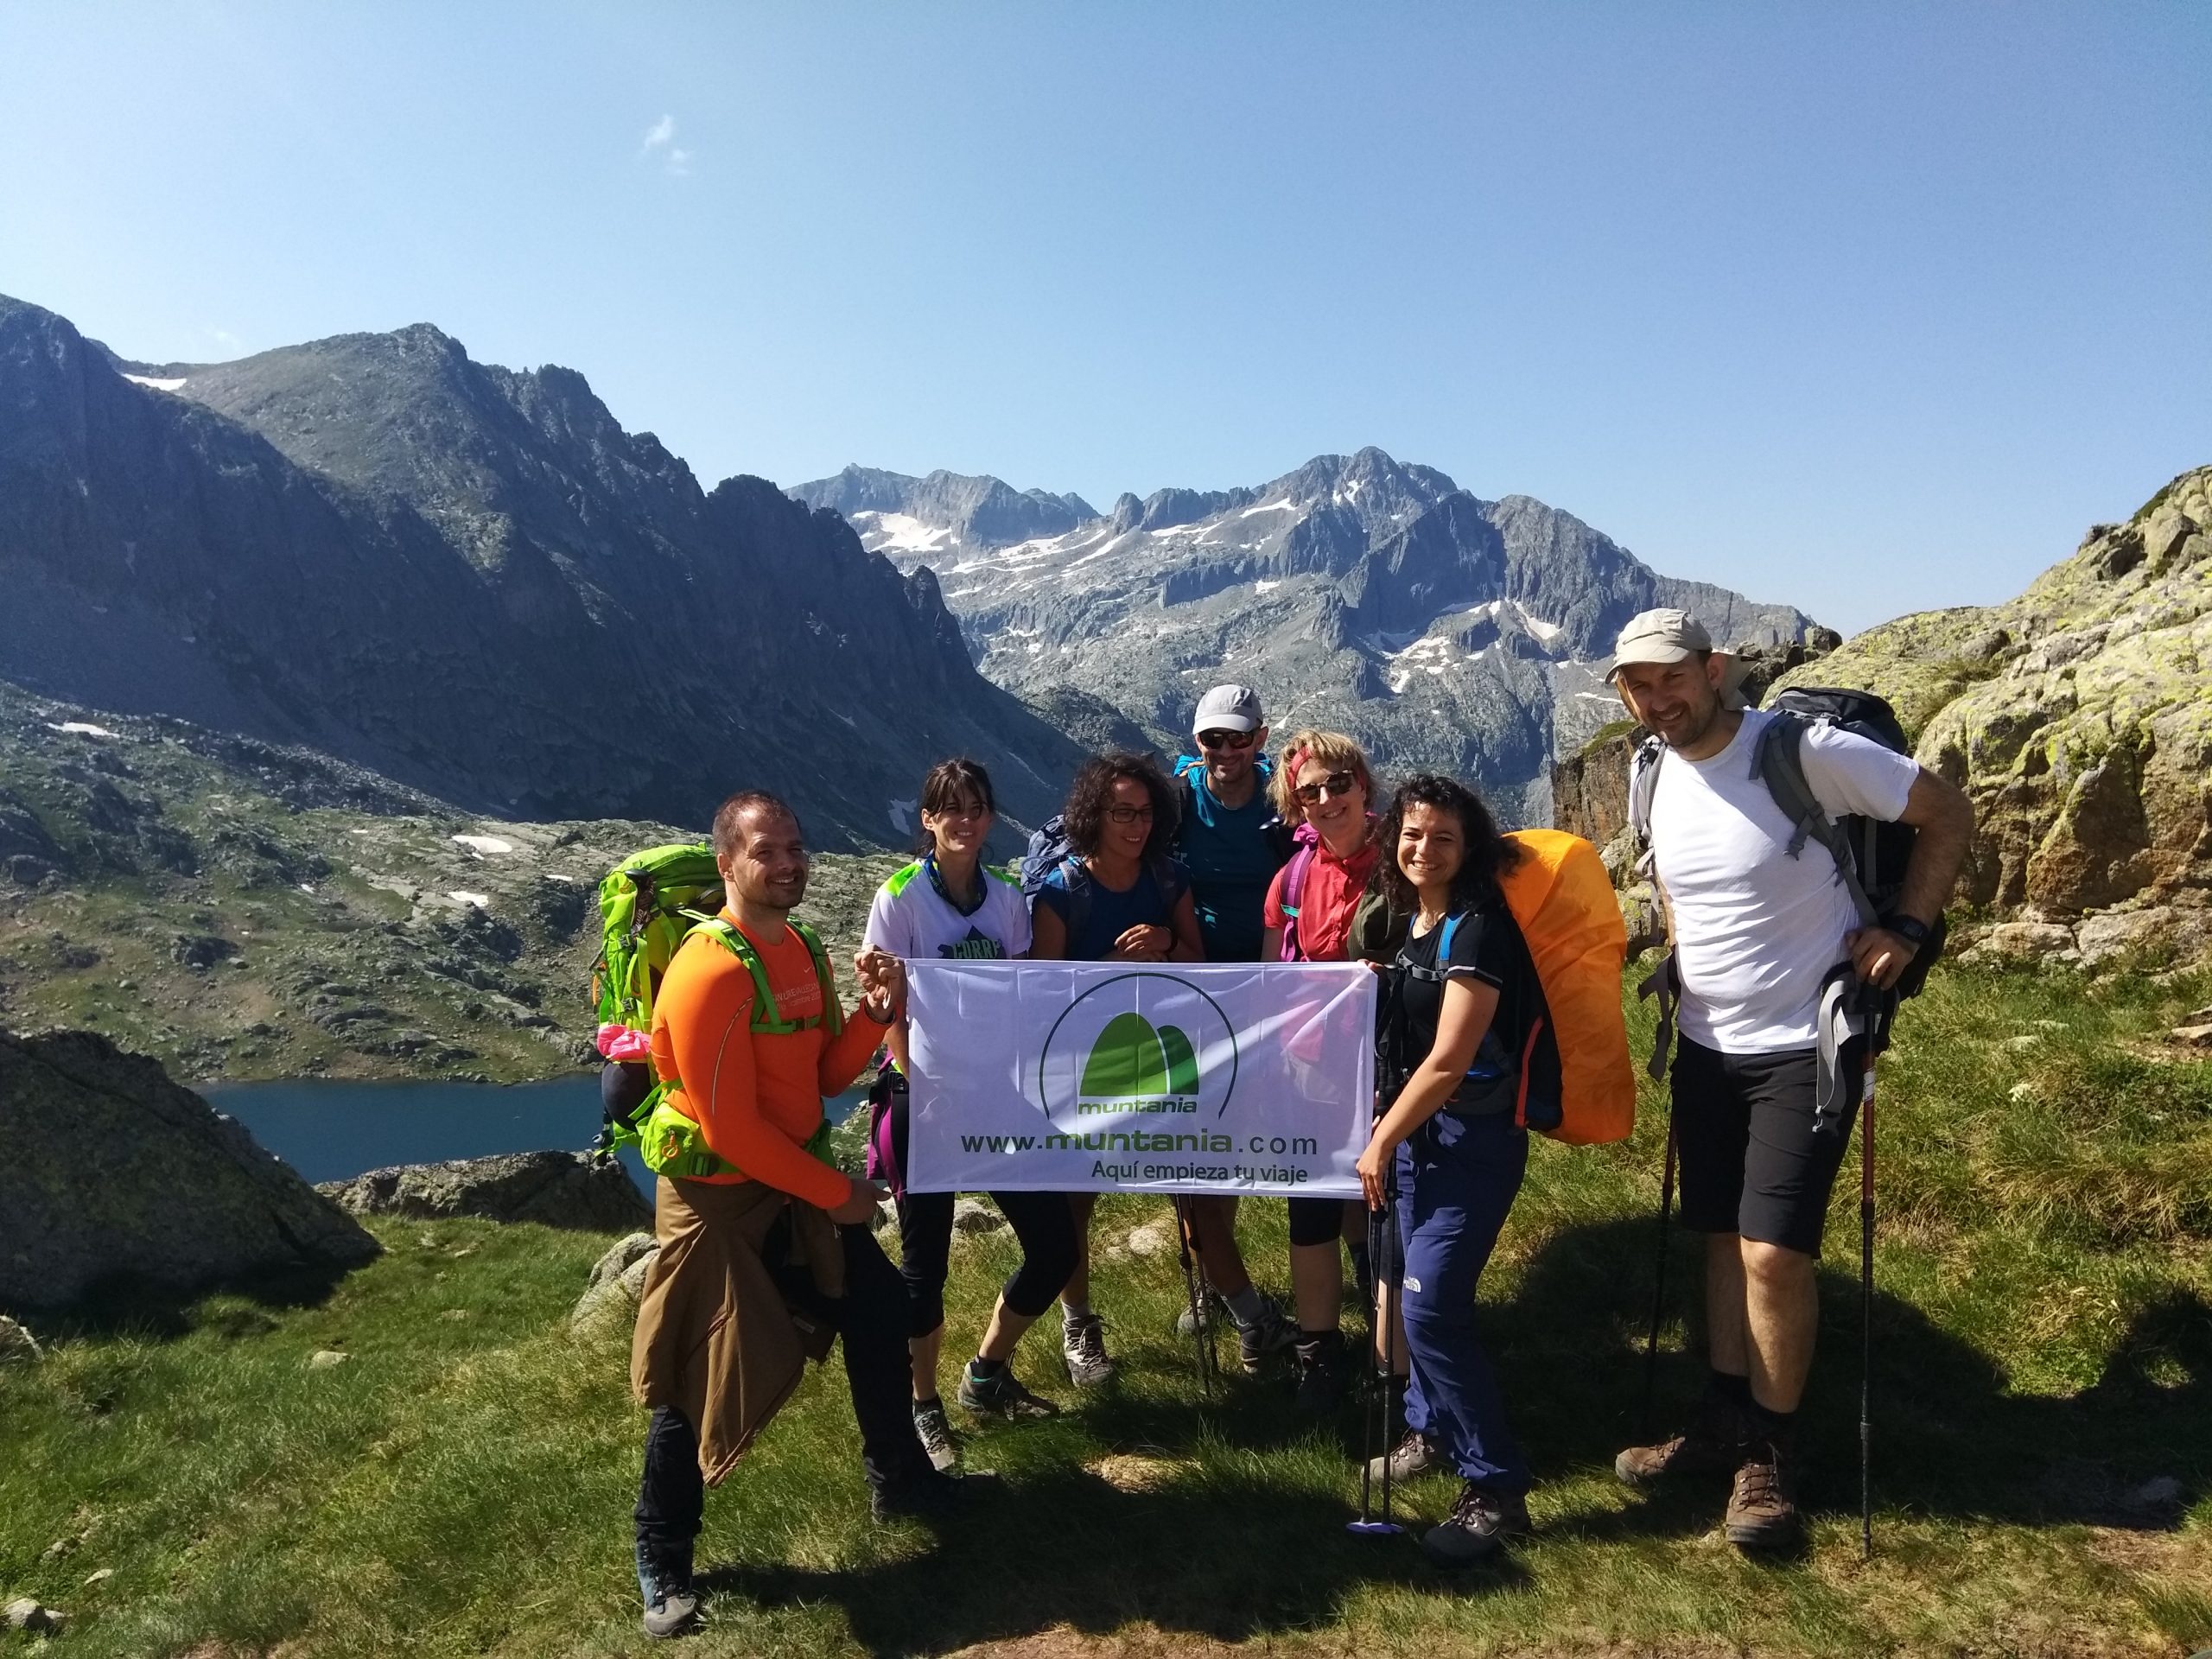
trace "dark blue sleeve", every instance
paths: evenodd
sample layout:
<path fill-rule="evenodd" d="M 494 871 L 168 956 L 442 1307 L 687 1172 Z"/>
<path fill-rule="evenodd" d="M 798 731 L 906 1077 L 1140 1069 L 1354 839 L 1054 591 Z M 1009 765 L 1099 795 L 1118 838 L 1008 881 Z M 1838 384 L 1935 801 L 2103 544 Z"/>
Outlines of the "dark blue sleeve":
<path fill-rule="evenodd" d="M 1071 896 L 1066 885 L 1066 872 L 1064 865 L 1056 867 L 1047 874 L 1033 897 L 1032 908 L 1039 906 L 1050 910 L 1065 925 L 1069 918 Z"/>

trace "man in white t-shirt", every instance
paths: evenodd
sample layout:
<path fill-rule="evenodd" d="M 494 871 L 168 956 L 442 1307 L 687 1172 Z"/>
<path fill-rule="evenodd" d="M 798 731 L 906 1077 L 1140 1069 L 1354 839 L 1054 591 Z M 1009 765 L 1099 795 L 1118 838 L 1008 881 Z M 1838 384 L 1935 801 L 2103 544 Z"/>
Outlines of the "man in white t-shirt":
<path fill-rule="evenodd" d="M 1681 998 L 1671 1095 L 1685 1226 L 1707 1234 L 1706 1290 L 1710 1376 L 1707 1397 L 1684 1433 L 1620 1453 L 1616 1472 L 1632 1485 L 1674 1475 L 1734 1471 L 1726 1532 L 1742 1548 L 1789 1547 L 1802 1535 L 1795 1495 L 1794 1420 L 1809 1371 L 1817 1320 L 1815 1266 L 1829 1195 L 1855 1116 L 1858 1090 L 1846 1084 L 1816 1112 L 1821 997 L 1838 969 L 1887 989 L 1903 975 L 1949 894 L 1972 835 L 1973 810 L 1961 791 L 1904 755 L 1830 725 L 1808 725 L 1800 747 L 1805 781 L 1831 819 L 1851 815 L 1914 825 L 1918 832 L 1898 899 L 1878 926 L 1865 927 L 1832 855 L 1816 838 L 1789 853 L 1796 827 L 1754 769 L 1759 733 L 1777 716 L 1745 707 L 1735 663 L 1686 611 L 1643 612 L 1621 632 L 1611 677 L 1629 712 L 1662 741 L 1648 810 L 1655 883 L 1668 915 Z M 1847 1050 L 1837 1071 L 1853 1077 L 1864 1059 Z"/>

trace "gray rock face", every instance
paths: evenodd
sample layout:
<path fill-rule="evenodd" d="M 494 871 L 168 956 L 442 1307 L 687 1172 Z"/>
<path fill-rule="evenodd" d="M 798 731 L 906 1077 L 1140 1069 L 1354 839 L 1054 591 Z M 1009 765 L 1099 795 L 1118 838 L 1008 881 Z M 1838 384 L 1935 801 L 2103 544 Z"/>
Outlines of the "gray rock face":
<path fill-rule="evenodd" d="M 0 1306 L 42 1310 L 65 1306 L 104 1281 L 124 1278 L 179 1293 L 259 1273 L 287 1270 L 338 1271 L 362 1265 L 379 1253 L 374 1239 L 251 1139 L 243 1128 L 169 1079 L 156 1062 L 124 1052 L 95 1034 L 71 1031 L 26 1038 L 0 1033 L 0 1142 L 10 1150 L 0 1165 Z"/>
<path fill-rule="evenodd" d="M 702 825 L 722 795 L 748 782 L 787 794 L 823 847 L 880 846 L 898 838 L 892 808 L 937 756 L 970 752 L 990 765 L 1009 815 L 1032 822 L 1050 809 L 1078 753 L 1068 741 L 976 671 L 934 582 L 864 552 L 842 521 L 793 502 L 764 480 L 738 477 L 709 492 L 650 434 L 627 434 L 572 370 L 518 373 L 472 361 L 459 343 L 427 326 L 327 340 L 219 365 L 124 364 L 52 313 L 0 297 L 0 564 L 15 625 L 0 632 L 0 675 L 43 694 L 126 713 L 171 715 L 270 742 L 302 744 L 478 810 L 531 818 L 632 817 Z M 50 860 L 20 822 L 0 814 L 0 870 L 35 880 Z M 681 741 L 608 741 L 606 704 L 619 694 L 625 734 L 682 734 Z"/>
<path fill-rule="evenodd" d="M 599 1162 L 586 1154 L 549 1150 L 378 1169 L 344 1181 L 321 1184 L 316 1190 L 353 1214 L 389 1214 L 416 1218 L 471 1217 L 502 1222 L 525 1222 L 584 1230 L 615 1230 L 650 1220 L 652 1211 L 621 1166 L 611 1160 Z"/>
<path fill-rule="evenodd" d="M 633 1319 L 641 1299 L 644 1281 L 660 1249 L 652 1234 L 641 1231 L 626 1236 L 609 1249 L 594 1267 L 586 1288 L 571 1311 L 570 1324 L 579 1329 L 594 1328 Z"/>
<path fill-rule="evenodd" d="M 1599 677 L 1620 625 L 1640 608 L 1670 603 L 1696 610 L 1719 639 L 1780 645 L 1802 640 L 1812 624 L 1790 607 L 1755 605 L 1725 589 L 1658 576 L 1590 526 L 1526 496 L 1482 502 L 1433 467 L 1404 465 L 1373 448 L 1350 456 L 1323 456 L 1266 485 L 1217 492 L 1166 489 L 1058 530 L 1040 515 L 1007 530 L 947 500 L 942 479 L 849 473 L 792 492 L 799 499 L 843 511 L 867 545 L 907 569 L 933 569 L 985 675 L 1035 702 L 1077 692 L 1126 710 L 1160 747 L 1183 747 L 1191 709 L 1207 685 L 1232 679 L 1256 686 L 1279 732 L 1313 724 L 1351 731 L 1389 772 L 1436 767 L 1474 778 L 1510 816 L 1539 823 L 1548 814 L 1548 766 L 1618 712 Z"/>

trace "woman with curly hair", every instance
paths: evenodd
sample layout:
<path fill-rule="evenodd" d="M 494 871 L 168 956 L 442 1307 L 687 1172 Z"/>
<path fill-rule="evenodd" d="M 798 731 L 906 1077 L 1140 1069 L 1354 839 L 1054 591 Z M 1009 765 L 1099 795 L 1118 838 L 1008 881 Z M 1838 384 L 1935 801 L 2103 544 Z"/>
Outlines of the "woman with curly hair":
<path fill-rule="evenodd" d="M 1176 827 L 1177 806 L 1173 791 L 1158 765 L 1148 755 L 1119 753 L 1090 760 L 1077 772 L 1061 814 L 1071 854 L 1048 874 L 1034 899 L 1032 955 L 1039 959 L 1196 962 L 1205 958 L 1187 880 L 1167 854 Z M 1077 1239 L 1076 1266 L 1063 1291 L 1063 1351 L 1071 1382 L 1087 1388 L 1109 1380 L 1115 1369 L 1103 1342 L 1103 1323 L 1089 1301 L 1089 1227 L 1096 1193 L 1069 1194 Z"/>
<path fill-rule="evenodd" d="M 1449 1465 L 1464 1485 L 1446 1519 L 1423 1536 L 1423 1550 L 1443 1564 L 1469 1563 L 1494 1553 L 1506 1536 L 1527 1532 L 1529 1471 L 1506 1422 L 1497 1382 L 1475 1328 L 1475 1287 L 1525 1175 L 1529 1139 L 1515 1112 L 1523 1068 L 1543 1064 L 1537 1051 L 1550 1026 L 1529 951 L 1500 891 L 1499 878 L 1520 855 L 1474 793 L 1449 778 L 1423 773 L 1398 788 L 1378 836 L 1383 850 L 1376 877 L 1394 910 L 1410 918 L 1407 938 L 1385 975 L 1384 1005 L 1378 1020 L 1377 1077 L 1387 1106 L 1356 1166 L 1369 1205 L 1378 1211 L 1395 1205 L 1400 1258 L 1384 1279 L 1399 1288 L 1410 1372 L 1406 1395 L 1407 1438 L 1387 1455 L 1395 1476 Z"/>
<path fill-rule="evenodd" d="M 1294 851 L 1269 888 L 1262 912 L 1266 931 L 1261 959 L 1268 961 L 1340 961 L 1347 959 L 1351 918 L 1378 862 L 1377 819 L 1370 809 L 1373 771 L 1357 741 L 1337 731 L 1303 730 L 1290 737 L 1270 785 L 1280 817 L 1293 829 Z M 1370 1288 L 1361 1205 L 1333 1198 L 1294 1198 L 1287 1199 L 1291 1276 L 1298 1327 L 1296 1341 L 1297 1403 L 1301 1410 L 1319 1415 L 1333 1408 L 1344 1395 L 1351 1370 L 1339 1326 L 1342 1281 L 1339 1241 L 1349 1238 L 1363 1297 Z"/>

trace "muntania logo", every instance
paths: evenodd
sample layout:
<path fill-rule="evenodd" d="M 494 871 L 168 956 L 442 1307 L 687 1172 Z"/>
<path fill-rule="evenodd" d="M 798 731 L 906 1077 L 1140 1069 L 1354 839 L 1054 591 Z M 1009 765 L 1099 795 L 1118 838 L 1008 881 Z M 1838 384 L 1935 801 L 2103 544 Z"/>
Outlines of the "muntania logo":
<path fill-rule="evenodd" d="M 1236 1033 L 1217 1002 L 1188 979 L 1168 974 L 1135 971 L 1096 983 L 1071 1003 L 1049 1031 L 1039 1061 L 1037 1099 L 1048 1118 L 1061 1122 L 1160 1115 L 1218 1121 L 1233 1095 L 1238 1063 Z"/>

